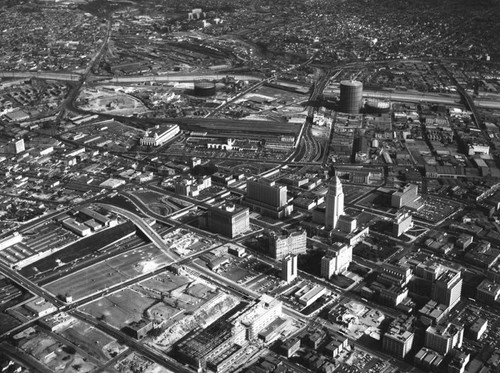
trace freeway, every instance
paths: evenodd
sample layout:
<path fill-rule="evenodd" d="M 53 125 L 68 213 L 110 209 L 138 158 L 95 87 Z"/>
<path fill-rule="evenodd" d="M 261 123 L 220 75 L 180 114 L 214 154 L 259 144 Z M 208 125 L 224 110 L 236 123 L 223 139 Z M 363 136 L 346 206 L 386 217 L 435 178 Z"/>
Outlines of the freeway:
<path fill-rule="evenodd" d="M 32 293 L 45 299 L 50 302 L 59 307 L 65 306 L 65 303 L 53 294 L 42 288 L 6 265 L 0 262 L 0 273 L 2 273 L 8 278 L 15 282 L 19 285 Z"/>
<path fill-rule="evenodd" d="M 257 83 L 238 93 L 233 97 L 225 101 L 220 105 L 205 116 L 203 117 L 206 118 L 210 117 L 217 113 L 230 104 L 249 93 L 261 87 L 265 84 L 270 82 L 275 78 L 268 78 Z"/>
<path fill-rule="evenodd" d="M 422 102 L 449 104 L 461 104 L 461 98 L 458 94 L 454 96 L 450 95 L 446 95 L 427 93 L 417 93 L 397 91 L 381 91 L 363 90 L 363 98 L 370 98 L 381 99 L 395 101 Z M 477 107 L 496 109 L 500 109 L 500 102 L 491 100 L 481 100 L 477 99 L 472 101 L 472 98 L 471 100 Z M 337 88 L 333 89 L 328 87 L 324 92 L 325 95 L 338 95 L 341 91 Z"/>
<path fill-rule="evenodd" d="M 101 203 L 96 203 L 100 206 L 108 210 L 124 216 L 133 222 L 151 241 L 155 246 L 163 252 L 166 256 L 170 258 L 174 261 L 174 259 L 171 255 L 161 236 L 138 216 L 131 212 L 122 208 L 112 205 L 105 204 Z"/>
<path fill-rule="evenodd" d="M 458 104 L 460 101 L 460 96 L 458 95 L 453 96 L 449 95 L 432 94 L 412 92 L 392 91 L 383 91 L 363 90 L 363 98 L 371 98 L 384 99 L 394 101 L 404 101 L 419 102 L 423 101 L 440 103 L 451 104 Z M 323 93 L 327 96 L 332 95 L 337 95 L 341 92 L 339 88 L 326 88 Z"/>
<path fill-rule="evenodd" d="M 83 73 L 72 87 L 70 92 L 64 100 L 60 108 L 58 118 L 61 119 L 66 111 L 66 109 L 71 109 L 74 101 L 78 96 L 81 88 L 86 82 L 89 77 L 94 66 L 98 65 L 107 48 L 111 35 L 111 20 L 107 20 L 107 29 L 105 38 L 99 49 L 93 57 Z"/>
<path fill-rule="evenodd" d="M 220 80 L 227 77 L 245 81 L 261 80 L 263 76 L 244 74 L 220 74 L 208 73 L 204 74 L 180 73 L 171 73 L 173 74 L 157 75 L 145 75 L 121 77 L 106 78 L 94 76 L 88 80 L 97 80 L 103 83 L 129 83 L 152 82 L 193 82 L 197 80 Z"/>
<path fill-rule="evenodd" d="M 5 71 L 0 73 L 0 78 L 34 78 L 52 80 L 68 81 L 77 82 L 81 79 L 81 74 L 73 72 L 49 72 L 37 71 L 29 72 L 31 71 L 21 72 L 11 72 Z"/>

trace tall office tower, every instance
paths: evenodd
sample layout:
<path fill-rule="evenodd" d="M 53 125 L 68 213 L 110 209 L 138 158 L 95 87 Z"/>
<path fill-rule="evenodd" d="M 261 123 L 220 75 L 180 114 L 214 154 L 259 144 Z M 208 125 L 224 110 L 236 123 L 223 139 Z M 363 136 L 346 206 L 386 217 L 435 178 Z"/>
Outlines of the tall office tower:
<path fill-rule="evenodd" d="M 337 275 L 346 271 L 350 264 L 352 260 L 352 252 L 353 254 L 352 246 L 339 243 L 333 244 L 333 246 L 321 260 L 321 276 L 328 279 L 333 275 Z"/>
<path fill-rule="evenodd" d="M 358 114 L 362 104 L 363 86 L 362 82 L 357 81 L 345 80 L 340 82 L 340 94 L 339 111 L 350 114 Z"/>
<path fill-rule="evenodd" d="M 292 211 L 294 205 L 288 205 L 287 186 L 276 185 L 276 182 L 265 178 L 261 178 L 257 180 L 249 180 L 247 183 L 247 194 L 245 198 L 244 203 L 251 206 L 256 211 L 264 215 L 270 216 L 274 218 L 280 218 L 289 215 Z"/>
<path fill-rule="evenodd" d="M 326 206 L 325 219 L 325 225 L 327 229 L 333 229 L 337 228 L 337 224 L 340 216 L 344 215 L 344 197 L 341 180 L 335 175 L 335 183 L 330 185 L 327 193 L 325 197 Z"/>
<path fill-rule="evenodd" d="M 282 259 L 282 270 L 281 277 L 284 281 L 289 282 L 293 281 L 297 276 L 297 256 L 295 255 L 288 255 Z"/>
<path fill-rule="evenodd" d="M 249 208 L 236 207 L 233 205 L 225 205 L 220 207 L 208 207 L 208 214 L 207 223 L 209 230 L 215 233 L 219 233 L 227 237 L 233 238 L 249 229 Z"/>
<path fill-rule="evenodd" d="M 425 347 L 431 348 L 435 351 L 444 355 L 446 354 L 455 347 L 459 348 L 462 346 L 464 331 L 464 326 L 452 322 L 445 325 L 441 324 L 434 326 L 430 326 L 426 329 L 425 338 Z"/>
<path fill-rule="evenodd" d="M 406 184 L 393 193 L 391 197 L 391 206 L 397 208 L 401 208 L 407 206 L 409 206 L 415 202 L 418 198 L 418 184 Z"/>
<path fill-rule="evenodd" d="M 396 216 L 392 222 L 392 232 L 395 237 L 399 237 L 410 229 L 413 225 L 412 219 L 412 215 L 410 213 L 406 212 L 401 212 Z"/>
<path fill-rule="evenodd" d="M 391 322 L 382 340 L 384 350 L 401 358 L 405 358 L 406 356 L 413 346 L 415 326 L 414 328 L 415 316 L 410 316 L 402 315 Z"/>
<path fill-rule="evenodd" d="M 450 268 L 446 268 L 446 270 L 441 273 L 437 279 L 432 285 L 432 292 L 431 296 L 433 300 L 441 304 L 445 305 L 451 309 L 460 301 L 461 294 L 462 284 L 461 272 Z"/>
<path fill-rule="evenodd" d="M 281 207 L 287 205 L 287 186 L 277 186 L 275 181 L 270 180 L 263 178 L 256 180 L 249 180 L 247 183 L 247 195 L 248 199 L 254 200 L 273 207 Z"/>

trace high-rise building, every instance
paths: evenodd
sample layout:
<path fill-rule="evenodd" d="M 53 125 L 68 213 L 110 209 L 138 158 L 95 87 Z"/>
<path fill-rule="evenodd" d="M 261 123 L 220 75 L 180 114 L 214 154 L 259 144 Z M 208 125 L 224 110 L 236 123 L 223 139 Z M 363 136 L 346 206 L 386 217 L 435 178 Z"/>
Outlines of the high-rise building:
<path fill-rule="evenodd" d="M 349 216 L 347 215 L 341 215 L 338 219 L 337 226 L 336 228 L 340 231 L 346 233 L 351 233 L 355 231 L 357 227 L 357 219 Z"/>
<path fill-rule="evenodd" d="M 360 110 L 362 104 L 363 88 L 363 84 L 358 81 L 349 80 L 345 80 L 340 82 L 340 94 L 339 111 L 350 114 L 358 114 Z"/>
<path fill-rule="evenodd" d="M 290 254 L 298 255 L 306 252 L 307 235 L 305 230 L 299 230 L 291 232 L 285 231 L 281 234 L 277 234 L 274 232 L 271 233 L 269 237 L 269 248 L 271 256 L 276 259 L 279 260 Z"/>
<path fill-rule="evenodd" d="M 346 271 L 349 265 L 352 260 L 352 246 L 336 243 L 327 253 L 321 260 L 321 276 L 328 279 L 333 275 L 337 275 L 342 273 Z"/>
<path fill-rule="evenodd" d="M 401 213 L 397 215 L 393 221 L 392 226 L 393 235 L 396 237 L 399 237 L 406 232 L 413 226 L 412 217 L 408 212 L 404 213 Z"/>
<path fill-rule="evenodd" d="M 412 316 L 409 317 L 403 316 L 391 322 L 387 331 L 384 335 L 382 341 L 384 350 L 401 358 L 404 358 L 412 348 L 414 339 L 413 324 L 416 318 Z"/>
<path fill-rule="evenodd" d="M 391 199 L 391 206 L 397 208 L 401 208 L 407 206 L 411 206 L 418 198 L 418 184 L 407 184 L 402 187 L 392 194 Z"/>
<path fill-rule="evenodd" d="M 249 229 L 249 208 L 236 207 L 229 204 L 218 207 L 210 207 L 208 210 L 207 225 L 209 230 L 215 233 L 219 233 L 227 237 L 233 238 Z"/>
<path fill-rule="evenodd" d="M 274 218 L 280 218 L 289 215 L 293 210 L 293 205 L 288 205 L 287 187 L 282 185 L 276 185 L 276 182 L 265 178 L 261 178 L 257 180 L 249 180 L 247 183 L 247 194 L 244 200 L 245 204 L 249 205 L 256 211 L 264 215 L 270 216 Z"/>
<path fill-rule="evenodd" d="M 428 261 L 417 264 L 414 270 L 415 271 L 415 275 L 427 281 L 436 281 L 439 276 L 445 269 L 445 267 L 438 263 L 433 261 Z"/>
<path fill-rule="evenodd" d="M 330 185 L 327 193 L 325 197 L 326 208 L 325 215 L 325 225 L 327 229 L 333 229 L 337 228 L 337 224 L 339 220 L 340 216 L 344 215 L 344 195 L 341 182 L 339 178 L 335 175 L 335 183 Z"/>
<path fill-rule="evenodd" d="M 452 349 L 456 347 L 459 348 L 462 346 L 464 331 L 464 326 L 454 323 L 450 323 L 446 325 L 429 326 L 426 330 L 425 337 L 425 347 L 431 348 L 435 351 L 444 355 L 448 353 Z"/>
<path fill-rule="evenodd" d="M 462 283 L 461 272 L 450 268 L 446 268 L 438 277 L 436 281 L 432 285 L 432 292 L 431 296 L 433 300 L 434 300 L 440 304 L 444 304 L 451 309 L 460 301 L 462 287 Z"/>
<path fill-rule="evenodd" d="M 293 281 L 297 276 L 297 256 L 295 255 L 288 255 L 282 259 L 282 268 L 281 277 L 284 281 L 289 282 Z"/>

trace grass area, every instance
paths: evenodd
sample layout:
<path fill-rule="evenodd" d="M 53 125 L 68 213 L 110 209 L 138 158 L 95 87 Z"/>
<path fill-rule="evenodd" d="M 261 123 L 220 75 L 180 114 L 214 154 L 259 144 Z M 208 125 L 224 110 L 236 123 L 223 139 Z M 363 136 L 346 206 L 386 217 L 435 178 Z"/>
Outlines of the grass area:
<path fill-rule="evenodd" d="M 139 212 L 138 211 L 135 205 L 128 200 L 127 198 L 120 195 L 114 195 L 116 196 L 103 198 L 103 199 L 98 201 L 101 203 L 108 204 L 116 206 L 137 214 Z"/>
<path fill-rule="evenodd" d="M 135 231 L 135 227 L 133 223 L 127 222 L 120 225 L 99 232 L 91 236 L 84 238 L 65 248 L 24 268 L 21 272 L 24 275 L 33 272 L 35 266 L 41 272 L 46 271 L 58 266 L 56 260 L 58 259 L 65 263 L 71 262 L 85 256 L 93 253 Z"/>
<path fill-rule="evenodd" d="M 160 266 L 171 263 L 171 259 L 153 245 L 146 245 L 104 260 L 81 271 L 78 271 L 48 284 L 45 288 L 56 294 L 71 294 L 74 300 L 76 300 L 100 290 L 104 290 L 112 286 L 131 279 L 154 270 Z"/>
<path fill-rule="evenodd" d="M 374 262 L 378 262 L 383 261 L 387 259 L 397 251 L 398 251 L 398 247 L 394 246 L 384 245 L 374 245 L 370 246 L 363 243 L 356 245 L 353 250 L 353 254 L 365 259 L 370 260 Z"/>
<path fill-rule="evenodd" d="M 140 199 L 143 203 L 147 205 L 152 203 L 156 203 L 160 201 L 163 196 L 160 193 L 148 191 L 142 191 L 138 192 L 134 192 L 133 195 Z"/>
<path fill-rule="evenodd" d="M 343 275 L 336 275 L 338 276 L 333 276 L 330 278 L 330 282 L 331 282 L 337 286 L 341 287 L 341 288 L 345 289 L 352 285 L 354 282 L 355 281 Z"/>
<path fill-rule="evenodd" d="M 21 323 L 12 317 L 4 313 L 0 313 L 0 331 L 6 331 L 11 329 L 19 325 Z"/>
<path fill-rule="evenodd" d="M 314 250 L 310 251 L 305 254 L 298 256 L 298 268 L 315 276 L 321 276 L 321 266 L 317 263 L 321 263 L 321 259 L 326 253 L 326 251 L 318 249 L 319 250 Z"/>
<path fill-rule="evenodd" d="M 120 329 L 128 325 L 133 321 L 139 321 L 143 316 L 145 311 L 158 301 L 145 295 L 129 289 L 125 289 L 121 291 L 86 305 L 82 309 L 82 310 L 111 325 Z"/>
<path fill-rule="evenodd" d="M 68 340 L 82 348 L 89 354 L 97 358 L 103 363 L 108 361 L 111 358 L 105 354 L 102 348 L 115 340 L 104 333 L 88 324 L 79 321 L 70 328 L 66 329 L 62 334 Z"/>

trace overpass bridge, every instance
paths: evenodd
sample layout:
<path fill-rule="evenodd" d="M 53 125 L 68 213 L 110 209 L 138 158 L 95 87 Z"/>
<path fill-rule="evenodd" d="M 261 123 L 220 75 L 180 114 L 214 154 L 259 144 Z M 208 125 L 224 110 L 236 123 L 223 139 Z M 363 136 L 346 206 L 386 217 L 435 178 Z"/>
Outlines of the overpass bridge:
<path fill-rule="evenodd" d="M 171 255 L 162 237 L 153 229 L 138 216 L 130 211 L 124 209 L 113 205 L 98 203 L 98 205 L 110 211 L 126 217 L 135 224 L 137 228 L 141 230 L 141 232 L 145 234 L 148 239 L 169 258 L 174 262 L 175 260 Z"/>

